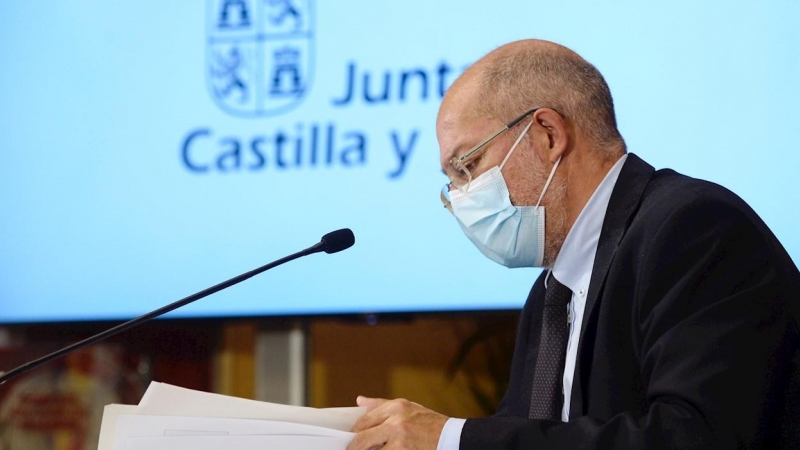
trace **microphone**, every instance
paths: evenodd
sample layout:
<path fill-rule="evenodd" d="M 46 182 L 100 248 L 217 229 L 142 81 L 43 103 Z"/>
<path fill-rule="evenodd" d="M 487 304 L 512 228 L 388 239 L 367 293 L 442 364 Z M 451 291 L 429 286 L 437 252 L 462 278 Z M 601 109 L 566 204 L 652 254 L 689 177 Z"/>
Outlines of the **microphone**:
<path fill-rule="evenodd" d="M 277 260 L 255 269 L 237 276 L 184 298 L 175 302 L 128 321 L 38 359 L 31 361 L 4 373 L 0 371 L 0 385 L 13 378 L 53 360 L 61 357 L 87 346 L 98 342 L 203 298 L 239 283 L 263 272 L 298 258 L 323 251 L 329 254 L 336 253 L 352 246 L 355 242 L 354 233 L 350 229 L 344 228 L 328 233 L 322 237 L 320 242 L 306 249 Z"/>
<path fill-rule="evenodd" d="M 330 254 L 339 252 L 348 248 L 354 244 L 355 240 L 353 232 L 349 229 L 345 228 L 328 233 L 322 237 L 320 242 L 305 250 L 309 254 L 325 251 L 323 252 Z"/>

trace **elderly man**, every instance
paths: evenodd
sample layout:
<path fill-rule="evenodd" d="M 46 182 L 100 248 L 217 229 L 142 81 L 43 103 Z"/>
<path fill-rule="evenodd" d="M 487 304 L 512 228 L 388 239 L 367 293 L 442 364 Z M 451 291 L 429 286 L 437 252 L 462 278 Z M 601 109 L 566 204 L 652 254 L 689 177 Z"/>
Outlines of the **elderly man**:
<path fill-rule="evenodd" d="M 800 448 L 800 339 L 797 326 L 800 273 L 784 249 L 758 216 L 740 199 L 722 187 L 668 170 L 657 170 L 633 154 L 626 154 L 625 142 L 617 130 L 611 95 L 601 73 L 574 52 L 550 42 L 527 40 L 503 46 L 477 62 L 456 81 L 444 98 L 437 121 L 442 166 L 449 179 L 441 198 L 467 236 L 485 256 L 508 267 L 545 267 L 522 310 L 508 391 L 495 417 L 468 420 L 448 418 L 405 400 L 357 399 L 368 411 L 353 428 L 357 434 L 349 448 L 481 449 L 490 448 L 570 449 L 575 448 L 629 449 Z M 692 145 L 680 139 L 680 113 L 676 110 L 675 145 Z"/>

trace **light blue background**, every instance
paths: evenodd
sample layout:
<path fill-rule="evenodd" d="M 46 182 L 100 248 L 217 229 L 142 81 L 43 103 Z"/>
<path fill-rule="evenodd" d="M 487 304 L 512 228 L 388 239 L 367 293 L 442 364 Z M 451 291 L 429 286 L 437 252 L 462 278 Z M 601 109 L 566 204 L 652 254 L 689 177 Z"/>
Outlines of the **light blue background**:
<path fill-rule="evenodd" d="M 620 129 L 630 149 L 658 168 L 668 167 L 725 185 L 751 203 L 797 261 L 800 255 L 797 173 L 800 136 L 800 4 L 796 2 L 494 1 L 315 2 L 314 79 L 302 104 L 288 112 L 267 118 L 241 118 L 224 113 L 211 99 L 206 83 L 206 3 L 199 1 L 68 1 L 0 2 L 0 322 L 129 318 L 307 246 L 332 229 L 351 227 L 357 244 L 341 254 L 314 256 L 289 264 L 186 308 L 173 317 L 491 309 L 520 307 L 538 270 L 507 270 L 480 256 L 441 206 L 437 194 L 445 180 L 439 171 L 434 122 L 439 101 L 433 77 L 428 99 L 397 100 L 398 72 L 422 67 L 432 76 L 442 61 L 460 69 L 500 44 L 526 37 L 546 38 L 573 48 L 602 70 L 613 92 Z M 339 134 L 356 130 L 367 135 L 367 162 L 364 166 L 277 170 L 272 159 L 258 172 L 194 174 L 181 164 L 182 139 L 196 128 L 211 128 L 215 139 L 227 136 L 243 139 L 333 122 Z M 375 78 L 392 73 L 392 100 L 385 104 L 331 105 L 344 91 L 346 67 L 352 62 Z M 404 173 L 394 180 L 387 175 L 397 164 L 388 133 L 420 133 Z"/>

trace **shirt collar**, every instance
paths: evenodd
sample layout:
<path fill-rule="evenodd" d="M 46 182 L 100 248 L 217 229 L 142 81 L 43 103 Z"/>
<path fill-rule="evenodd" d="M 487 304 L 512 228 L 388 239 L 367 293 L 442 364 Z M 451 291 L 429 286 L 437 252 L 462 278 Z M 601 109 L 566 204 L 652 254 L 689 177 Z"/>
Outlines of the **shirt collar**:
<path fill-rule="evenodd" d="M 567 236 L 557 257 L 551 274 L 574 293 L 587 291 L 593 267 L 595 254 L 608 204 L 614 187 L 627 156 L 625 153 L 613 166 L 596 189 L 579 215 Z"/>

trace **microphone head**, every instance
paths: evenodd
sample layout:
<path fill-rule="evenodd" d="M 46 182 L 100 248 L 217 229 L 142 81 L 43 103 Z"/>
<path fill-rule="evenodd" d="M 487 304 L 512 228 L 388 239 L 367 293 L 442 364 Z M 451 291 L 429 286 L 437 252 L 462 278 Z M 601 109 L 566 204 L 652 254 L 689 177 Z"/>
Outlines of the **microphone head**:
<path fill-rule="evenodd" d="M 353 232 L 350 229 L 347 228 L 334 231 L 322 236 L 321 241 L 324 247 L 324 251 L 329 254 L 338 252 L 346 249 L 350 247 L 354 244 L 355 240 Z"/>

